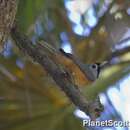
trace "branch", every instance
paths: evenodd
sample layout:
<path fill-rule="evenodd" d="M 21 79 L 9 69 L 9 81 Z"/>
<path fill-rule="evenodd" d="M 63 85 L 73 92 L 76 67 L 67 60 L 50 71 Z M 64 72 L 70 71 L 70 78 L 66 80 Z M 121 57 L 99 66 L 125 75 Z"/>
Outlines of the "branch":
<path fill-rule="evenodd" d="M 107 88 L 114 84 L 125 76 L 129 74 L 130 72 L 129 66 L 130 62 L 130 61 L 125 61 L 127 62 L 122 62 L 118 64 L 112 66 L 110 67 L 109 65 L 109 74 L 106 75 L 105 73 L 93 84 L 91 86 L 87 87 L 86 91 L 87 95 L 86 95 L 88 100 L 88 98 L 93 99 L 95 99 L 99 93 L 106 91 Z"/>
<path fill-rule="evenodd" d="M 105 62 L 101 65 L 101 69 L 104 68 L 108 67 L 114 64 L 110 62 L 112 61 L 112 59 L 116 57 L 118 57 L 126 53 L 130 52 L 130 46 L 126 47 L 125 48 L 113 51 L 112 53 L 107 56 Z M 116 43 L 116 44 L 121 45 L 119 44 L 124 44 L 126 42 L 130 40 L 130 37 L 128 37 L 124 39 Z M 120 63 L 118 62 L 119 63 L 114 63 L 116 64 Z"/>
<path fill-rule="evenodd" d="M 108 58 L 108 60 L 113 59 L 111 58 L 119 56 L 130 51 L 130 47 L 125 47 L 125 48 L 118 50 L 116 50 L 113 52 L 112 53 Z M 130 37 L 128 37 L 122 40 L 115 44 L 119 45 L 122 44 L 123 44 L 128 41 L 130 40 Z"/>
<path fill-rule="evenodd" d="M 79 109 L 83 111 L 90 116 L 91 119 L 96 119 L 100 114 L 103 110 L 103 108 L 99 100 L 97 100 L 94 102 L 89 102 L 86 98 L 81 92 L 78 88 L 73 82 L 71 74 L 69 73 L 68 72 L 66 68 L 62 67 L 63 65 L 58 64 L 58 63 L 55 58 L 55 60 L 50 58 L 46 52 L 46 51 L 42 44 L 40 43 L 38 43 L 34 45 L 32 44 L 31 40 L 29 40 L 27 36 L 23 34 L 15 27 L 14 29 L 13 27 L 11 34 L 16 44 L 20 50 L 28 55 L 35 61 L 42 65 L 44 68 L 50 75 L 56 83 L 65 93 L 69 98 Z M 44 42 L 43 43 L 44 45 Z"/>

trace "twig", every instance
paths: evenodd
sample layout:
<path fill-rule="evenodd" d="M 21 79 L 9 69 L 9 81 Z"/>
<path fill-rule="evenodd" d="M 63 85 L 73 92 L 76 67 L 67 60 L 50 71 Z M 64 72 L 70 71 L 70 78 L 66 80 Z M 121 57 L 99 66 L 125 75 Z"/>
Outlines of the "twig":
<path fill-rule="evenodd" d="M 125 47 L 125 48 L 118 50 L 116 50 L 113 52 L 112 53 L 108 58 L 108 60 L 110 60 L 114 57 L 120 56 L 121 55 L 125 53 L 130 51 L 130 47 Z M 130 37 L 128 37 L 122 40 L 117 43 L 115 43 L 119 45 L 124 43 L 130 40 Z"/>
<path fill-rule="evenodd" d="M 105 61 L 103 65 L 102 63 L 101 69 L 103 68 L 107 68 L 106 67 L 114 64 L 111 62 L 113 58 L 119 57 L 120 56 L 128 52 L 130 52 L 130 46 L 126 47 L 122 49 L 113 51 L 112 53 L 107 56 Z M 124 43 L 130 40 L 130 37 L 128 37 L 122 40 L 117 43 L 115 43 L 119 45 Z M 116 62 L 115 64 L 117 64 Z"/>
<path fill-rule="evenodd" d="M 126 38 L 121 40 L 117 43 L 115 43 L 119 45 L 124 43 L 130 40 L 130 37 L 128 37 Z"/>
<path fill-rule="evenodd" d="M 56 63 L 58 62 L 53 60 L 55 59 L 51 59 L 46 52 L 40 43 L 38 43 L 35 45 L 32 44 L 31 40 L 29 40 L 27 36 L 23 34 L 15 27 L 16 28 L 13 28 L 11 33 L 12 37 L 14 40 L 16 44 L 22 52 L 26 53 L 27 55 L 31 56 L 32 59 L 42 65 L 45 69 L 50 75 L 54 80 L 58 86 L 62 89 L 69 98 L 79 109 L 83 111 L 90 116 L 91 119 L 96 119 L 100 114 L 103 110 L 103 108 L 99 100 L 97 101 L 91 102 L 87 101 L 86 97 L 84 96 L 78 88 L 73 82 L 71 79 L 72 79 L 71 75 L 67 72 L 66 68 L 60 66 L 62 65 Z"/>

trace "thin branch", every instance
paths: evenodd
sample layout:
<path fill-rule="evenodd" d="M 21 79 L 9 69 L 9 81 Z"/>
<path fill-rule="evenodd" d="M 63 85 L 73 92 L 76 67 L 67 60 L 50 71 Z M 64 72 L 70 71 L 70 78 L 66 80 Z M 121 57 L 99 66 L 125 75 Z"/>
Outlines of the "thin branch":
<path fill-rule="evenodd" d="M 113 52 L 112 53 L 108 58 L 108 60 L 113 59 L 111 58 L 116 57 L 121 55 L 130 51 L 130 47 L 125 47 L 125 48 L 118 50 L 116 50 Z M 126 42 L 130 40 L 130 37 L 128 37 L 122 40 L 115 44 L 121 45 L 119 44 L 124 44 Z"/>
<path fill-rule="evenodd" d="M 130 52 L 130 46 L 129 46 L 127 47 L 126 47 L 122 49 L 113 51 L 110 55 L 107 56 L 105 61 L 101 67 L 102 68 L 100 69 L 105 68 L 108 66 L 113 65 L 113 63 L 111 63 L 112 59 L 116 57 L 118 57 L 126 53 Z M 128 37 L 122 40 L 115 44 L 121 45 L 119 44 L 124 44 L 126 42 L 130 40 L 130 37 Z M 115 64 L 117 64 L 116 62 Z"/>
<path fill-rule="evenodd" d="M 130 37 L 128 37 L 126 38 L 121 40 L 117 43 L 115 43 L 119 45 L 124 43 L 130 40 Z"/>
<path fill-rule="evenodd" d="M 97 100 L 93 102 L 89 102 L 86 98 L 81 92 L 78 88 L 79 87 L 75 85 L 72 79 L 71 74 L 69 74 L 66 68 L 62 67 L 61 66 L 56 60 L 50 58 L 46 52 L 45 48 L 44 47 L 43 48 L 41 43 L 38 43 L 35 45 L 32 44 L 31 40 L 29 40 L 27 36 L 23 34 L 15 27 L 16 28 L 13 28 L 11 33 L 12 37 L 14 40 L 16 44 L 22 52 L 26 53 L 28 55 L 35 61 L 42 65 L 44 68 L 50 75 L 56 83 L 65 93 L 69 98 L 79 109 L 83 111 L 90 116 L 91 119 L 96 119 L 100 114 L 103 110 L 103 108 L 99 100 L 97 102 Z"/>

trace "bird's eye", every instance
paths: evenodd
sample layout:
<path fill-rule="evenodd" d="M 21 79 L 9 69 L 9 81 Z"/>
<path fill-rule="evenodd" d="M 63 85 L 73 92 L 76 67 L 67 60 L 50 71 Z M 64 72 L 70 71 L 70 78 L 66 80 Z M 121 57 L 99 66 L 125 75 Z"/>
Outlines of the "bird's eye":
<path fill-rule="evenodd" d="M 97 69 L 97 64 L 93 64 L 91 65 L 92 69 Z"/>

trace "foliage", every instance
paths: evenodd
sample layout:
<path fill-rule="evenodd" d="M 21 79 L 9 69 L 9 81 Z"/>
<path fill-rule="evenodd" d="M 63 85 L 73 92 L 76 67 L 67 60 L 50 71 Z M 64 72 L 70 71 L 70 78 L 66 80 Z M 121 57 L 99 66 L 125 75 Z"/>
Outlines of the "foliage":
<path fill-rule="evenodd" d="M 14 44 L 11 44 L 10 50 L 8 50 L 8 46 L 4 53 L 0 57 L 0 129 L 7 130 L 38 130 L 42 129 L 51 130 L 69 130 L 74 129 L 76 130 L 83 129 L 82 124 L 74 115 L 73 113 L 75 109 L 72 105 L 68 99 L 61 90 L 59 90 L 54 82 L 44 69 L 34 61 L 33 61 L 27 56 L 21 52 L 17 48 Z M 126 13 L 127 5 L 123 3 L 128 3 L 128 0 L 122 2 L 121 0 L 113 1 L 109 8 L 99 20 L 98 24 L 91 30 L 91 34 L 87 37 L 81 36 L 76 35 L 73 31 L 72 27 L 73 23 L 68 20 L 67 14 L 67 10 L 65 9 L 63 1 L 57 0 L 54 1 L 50 0 L 20 0 L 17 13 L 16 20 L 22 31 L 28 34 L 28 35 L 34 42 L 40 40 L 45 40 L 56 48 L 62 47 L 63 42 L 61 38 L 61 32 L 67 32 L 68 41 L 66 41 L 71 43 L 74 55 L 78 57 L 85 63 L 89 63 L 102 62 L 108 59 L 109 56 L 111 56 L 112 52 L 111 50 L 116 47 L 117 44 L 124 32 L 126 32 L 125 28 L 130 26 L 130 20 L 128 14 Z M 111 64 L 111 67 L 107 67 L 102 71 L 101 76 L 97 81 L 92 84 L 87 84 L 84 82 L 84 78 L 81 78 L 81 75 L 75 76 L 73 80 L 83 83 L 81 87 L 86 95 L 90 100 L 94 98 L 101 92 L 105 91 L 109 86 L 117 81 L 129 73 L 129 52 L 124 52 L 123 54 L 118 56 L 119 63 L 115 62 L 116 65 Z M 117 11 L 110 15 L 109 11 L 116 3 L 123 8 L 119 8 Z M 38 21 L 42 29 L 42 33 L 38 34 L 36 26 Z M 99 6 L 96 8 L 97 14 L 103 4 L 104 0 L 101 0 Z M 123 18 L 115 20 L 115 16 L 119 14 L 120 13 Z M 11 51 L 9 55 L 5 55 L 7 51 Z M 73 69 L 74 73 L 78 73 L 76 69 Z M 74 68 L 73 64 L 70 68 Z M 111 60 L 115 58 L 112 57 Z"/>

